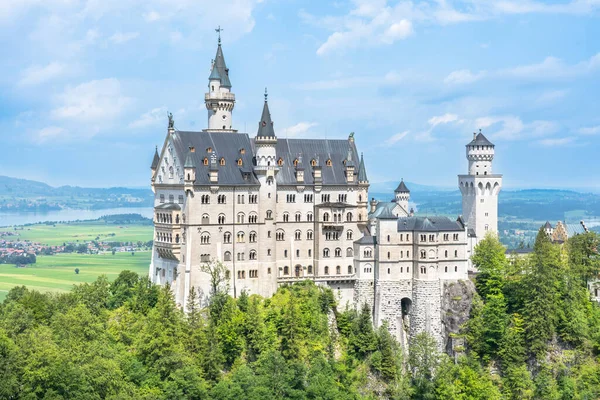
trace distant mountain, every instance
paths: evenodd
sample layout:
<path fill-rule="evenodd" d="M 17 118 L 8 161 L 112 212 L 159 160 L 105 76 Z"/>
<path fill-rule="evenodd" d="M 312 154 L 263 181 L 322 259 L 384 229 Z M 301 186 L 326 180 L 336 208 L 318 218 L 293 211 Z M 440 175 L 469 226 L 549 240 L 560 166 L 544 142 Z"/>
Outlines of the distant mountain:
<path fill-rule="evenodd" d="M 406 185 L 411 192 L 429 192 L 452 191 L 457 189 L 452 187 L 436 186 L 424 185 L 406 181 L 405 182 Z M 389 181 L 385 182 L 379 182 L 370 184 L 370 192 L 377 193 L 388 193 L 393 195 L 394 191 L 397 187 L 400 181 Z"/>

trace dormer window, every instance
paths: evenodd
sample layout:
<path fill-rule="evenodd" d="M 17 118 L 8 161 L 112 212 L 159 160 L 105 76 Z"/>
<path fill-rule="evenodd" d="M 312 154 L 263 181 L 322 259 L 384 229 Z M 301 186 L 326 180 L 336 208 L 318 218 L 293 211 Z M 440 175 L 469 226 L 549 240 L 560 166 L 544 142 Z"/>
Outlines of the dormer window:
<path fill-rule="evenodd" d="M 279 158 L 277 164 L 278 162 L 278 166 L 283 166 L 283 159 L 281 158 Z"/>
<path fill-rule="evenodd" d="M 209 161 L 207 157 L 206 156 L 203 160 L 203 165 L 207 166 L 208 164 L 209 166 Z"/>
<path fill-rule="evenodd" d="M 209 147 L 206 149 L 207 153 L 212 153 L 212 147 Z"/>
<path fill-rule="evenodd" d="M 295 159 L 293 163 L 294 163 L 294 166 L 297 166 L 298 164 L 298 159 Z"/>
<path fill-rule="evenodd" d="M 237 161 L 237 165 L 240 166 L 244 165 L 243 164 L 242 158 L 239 158 Z"/>
<path fill-rule="evenodd" d="M 317 163 L 315 159 L 312 159 L 311 162 L 311 166 L 313 167 L 317 166 Z"/>
<path fill-rule="evenodd" d="M 220 160 L 220 165 L 223 166 L 225 166 L 225 160 L 222 156 Z"/>
<path fill-rule="evenodd" d="M 239 153 L 243 155 L 244 154 L 246 153 L 245 149 L 243 148 L 239 150 Z"/>
<path fill-rule="evenodd" d="M 332 166 L 332 162 L 331 159 L 329 159 L 326 161 L 326 165 L 330 167 Z"/>

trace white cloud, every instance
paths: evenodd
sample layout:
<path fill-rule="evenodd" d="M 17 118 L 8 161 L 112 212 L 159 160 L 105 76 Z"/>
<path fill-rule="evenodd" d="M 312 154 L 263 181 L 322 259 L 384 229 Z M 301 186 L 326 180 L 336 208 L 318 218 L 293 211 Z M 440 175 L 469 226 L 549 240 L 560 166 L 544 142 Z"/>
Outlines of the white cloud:
<path fill-rule="evenodd" d="M 464 70 L 459 70 L 451 72 L 444 80 L 444 83 L 449 84 L 467 84 L 475 82 L 481 79 L 486 75 L 486 71 L 482 71 L 477 73 L 473 73 L 467 69 L 462 69 Z"/>
<path fill-rule="evenodd" d="M 52 117 L 58 119 L 68 119 L 86 122 L 105 123 L 110 123 L 124 111 L 131 103 L 131 99 L 122 94 L 120 82 L 116 79 L 110 78 L 111 79 L 95 80 L 84 83 L 74 87 L 68 87 L 57 98 L 61 105 L 50 112 Z"/>
<path fill-rule="evenodd" d="M 583 135 L 593 135 L 600 134 L 600 125 L 596 125 L 598 126 L 584 127 L 579 129 L 579 133 Z"/>
<path fill-rule="evenodd" d="M 551 90 L 549 91 L 543 92 L 536 100 L 537 103 L 544 104 L 544 105 L 549 104 L 555 103 L 557 101 L 563 98 L 567 95 L 568 91 L 566 90 Z"/>
<path fill-rule="evenodd" d="M 114 43 L 117 44 L 121 44 L 127 42 L 136 38 L 139 36 L 139 32 L 127 32 L 125 33 L 119 32 L 114 33 L 109 39 L 110 40 Z"/>
<path fill-rule="evenodd" d="M 435 116 L 429 119 L 428 123 L 434 127 L 440 124 L 444 124 L 452 122 L 458 121 L 458 116 L 455 114 L 446 113 L 446 114 L 439 116 Z"/>
<path fill-rule="evenodd" d="M 157 21 L 161 19 L 161 15 L 157 12 L 155 11 L 151 11 L 143 14 L 144 19 L 148 22 L 153 22 Z"/>
<path fill-rule="evenodd" d="M 387 29 L 383 35 L 382 41 L 385 43 L 390 44 L 394 43 L 395 41 L 404 39 L 411 35 L 413 32 L 412 24 L 409 20 L 403 19 L 398 22 L 394 23 Z"/>
<path fill-rule="evenodd" d="M 42 142 L 64 138 L 69 135 L 67 130 L 61 127 L 54 126 L 51 126 L 40 129 L 37 133 L 36 138 L 37 139 Z"/>
<path fill-rule="evenodd" d="M 47 65 L 43 66 L 35 65 L 28 68 L 23 71 L 21 75 L 21 79 L 18 81 L 19 85 L 36 85 L 56 78 L 64 74 L 67 68 L 64 64 L 57 62 L 52 62 Z"/>
<path fill-rule="evenodd" d="M 390 146 L 395 144 L 403 139 L 408 135 L 409 131 L 403 131 L 405 132 L 398 133 L 388 138 L 385 142 L 386 145 Z"/>
<path fill-rule="evenodd" d="M 310 129 L 318 125 L 317 123 L 313 122 L 301 122 L 294 125 L 284 129 L 283 132 L 286 136 L 291 138 L 295 137 L 304 136 L 308 133 Z"/>
<path fill-rule="evenodd" d="M 543 139 L 537 142 L 540 144 L 547 147 L 562 146 L 569 144 L 573 142 L 575 138 L 573 137 L 567 137 L 563 138 L 553 138 Z"/>
<path fill-rule="evenodd" d="M 161 122 L 165 123 L 167 116 L 167 108 L 163 106 L 163 107 L 154 108 L 151 110 L 143 114 L 136 120 L 127 125 L 131 128 L 142 128 L 152 126 L 158 126 Z"/>
<path fill-rule="evenodd" d="M 543 120 L 536 120 L 527 124 L 522 121 L 520 117 L 512 115 L 506 115 L 502 116 L 488 116 L 477 118 L 475 122 L 476 129 L 487 129 L 490 133 L 491 138 L 503 140 L 523 140 L 549 136 L 559 131 L 560 127 L 556 122 Z"/>

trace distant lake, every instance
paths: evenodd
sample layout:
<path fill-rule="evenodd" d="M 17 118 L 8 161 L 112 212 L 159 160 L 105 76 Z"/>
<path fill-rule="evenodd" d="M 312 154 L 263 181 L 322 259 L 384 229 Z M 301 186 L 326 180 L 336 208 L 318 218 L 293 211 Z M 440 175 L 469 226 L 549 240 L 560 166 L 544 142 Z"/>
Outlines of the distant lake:
<path fill-rule="evenodd" d="M 67 209 L 43 212 L 0 212 L 0 227 L 19 225 L 51 221 L 59 222 L 64 221 L 87 220 L 96 219 L 106 215 L 125 214 L 140 214 L 145 217 L 149 218 L 153 218 L 153 209 L 150 207 L 128 207 L 124 208 L 114 208 L 98 210 L 83 210 Z"/>

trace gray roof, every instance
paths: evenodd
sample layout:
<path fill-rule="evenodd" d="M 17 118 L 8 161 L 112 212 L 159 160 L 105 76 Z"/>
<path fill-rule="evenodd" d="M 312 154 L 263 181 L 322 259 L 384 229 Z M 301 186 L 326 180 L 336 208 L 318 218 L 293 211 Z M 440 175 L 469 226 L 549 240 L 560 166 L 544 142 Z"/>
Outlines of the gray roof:
<path fill-rule="evenodd" d="M 322 173 L 322 183 L 325 185 L 347 185 L 346 175 L 344 162 L 347 156 L 349 147 L 353 158 L 357 156 L 357 152 L 354 142 L 351 142 L 346 139 L 284 139 L 278 138 L 276 146 L 277 157 L 283 158 L 283 165 L 281 166 L 276 178 L 278 184 L 297 184 L 294 162 L 296 158 L 302 157 L 305 168 L 304 179 L 305 184 L 314 184 L 312 160 L 317 161 L 317 165 L 321 167 Z M 327 166 L 327 159 L 331 160 L 331 166 Z"/>
<path fill-rule="evenodd" d="M 358 181 L 360 182 L 364 182 L 368 181 L 367 175 L 366 172 L 366 168 L 365 168 L 363 155 L 361 152 L 360 163 L 358 173 Z"/>
<path fill-rule="evenodd" d="M 444 231 L 464 231 L 464 226 L 458 221 L 454 221 L 447 217 L 443 216 L 432 216 L 430 217 L 404 217 L 398 218 L 398 223 L 397 227 L 398 232 L 409 231 L 443 232 Z"/>
<path fill-rule="evenodd" d="M 164 203 L 157 206 L 156 205 L 155 209 L 164 210 L 181 210 L 181 208 L 178 204 L 172 203 Z"/>
<path fill-rule="evenodd" d="M 219 167 L 219 173 L 218 180 L 220 185 L 258 185 L 259 183 L 254 174 L 243 174 L 242 168 L 253 168 L 253 153 L 251 140 L 247 134 L 219 132 L 205 132 L 175 131 L 172 135 L 173 146 L 180 158 L 185 154 L 189 154 L 191 164 L 196 168 L 196 185 L 210 185 L 209 172 L 210 166 L 203 163 L 204 158 L 210 159 L 211 153 L 206 152 L 208 148 L 225 159 L 225 165 Z M 241 157 L 243 166 L 238 166 L 237 161 Z M 196 152 L 189 152 L 190 147 L 194 147 Z M 241 149 L 246 150 L 241 155 Z M 248 176 L 246 180 L 243 175 Z"/>
<path fill-rule="evenodd" d="M 358 240 L 353 243 L 368 245 L 372 245 L 375 244 L 375 239 L 377 239 L 373 236 L 363 236 Z"/>
<path fill-rule="evenodd" d="M 581 223 L 565 223 L 565 229 L 567 233 L 568 238 L 570 238 L 576 235 L 586 233 L 584 228 Z"/>
<path fill-rule="evenodd" d="M 195 166 L 193 161 L 192 152 L 190 151 L 189 150 L 185 160 L 184 168 L 194 168 Z"/>
<path fill-rule="evenodd" d="M 515 254 L 529 254 L 533 252 L 533 249 L 531 248 L 522 248 L 520 249 L 507 249 L 505 252 L 506 255 Z"/>
<path fill-rule="evenodd" d="M 548 222 L 550 221 L 547 221 L 544 226 L 544 229 L 552 229 L 552 225 Z"/>
<path fill-rule="evenodd" d="M 256 137 L 276 137 L 274 130 L 273 124 L 268 106 L 267 100 L 265 100 L 262 113 L 261 119 L 258 130 Z"/>
<path fill-rule="evenodd" d="M 398 193 L 410 193 L 410 191 L 407 187 L 402 179 L 400 183 L 396 189 L 395 192 Z"/>
<path fill-rule="evenodd" d="M 156 146 L 155 152 L 151 166 L 151 169 L 157 169 L 159 164 L 160 160 L 157 148 Z"/>
<path fill-rule="evenodd" d="M 474 138 L 472 141 L 467 144 L 467 146 L 478 145 L 483 145 L 490 146 L 494 147 L 494 144 L 489 141 L 480 131 Z"/>
<path fill-rule="evenodd" d="M 229 79 L 229 70 L 226 65 L 224 58 L 220 41 L 219 42 L 216 55 L 214 61 L 209 79 L 219 79 L 222 87 L 231 88 L 231 83 Z"/>
<path fill-rule="evenodd" d="M 369 214 L 369 219 L 377 218 L 378 219 L 398 219 L 397 215 L 393 214 L 393 209 L 397 206 L 397 202 L 379 202 L 376 207 L 375 211 Z"/>

